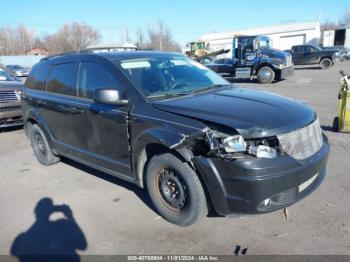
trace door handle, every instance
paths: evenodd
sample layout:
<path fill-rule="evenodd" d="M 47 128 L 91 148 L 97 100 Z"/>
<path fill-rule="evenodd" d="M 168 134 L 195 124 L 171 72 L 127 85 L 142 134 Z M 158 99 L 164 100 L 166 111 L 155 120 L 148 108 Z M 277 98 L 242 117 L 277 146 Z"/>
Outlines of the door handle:
<path fill-rule="evenodd" d="M 80 114 L 84 112 L 84 110 L 80 108 L 72 107 L 70 107 L 69 110 L 70 113 L 73 114 Z"/>
<path fill-rule="evenodd" d="M 43 106 L 47 105 L 47 102 L 41 100 L 37 100 L 36 103 L 38 106 Z"/>

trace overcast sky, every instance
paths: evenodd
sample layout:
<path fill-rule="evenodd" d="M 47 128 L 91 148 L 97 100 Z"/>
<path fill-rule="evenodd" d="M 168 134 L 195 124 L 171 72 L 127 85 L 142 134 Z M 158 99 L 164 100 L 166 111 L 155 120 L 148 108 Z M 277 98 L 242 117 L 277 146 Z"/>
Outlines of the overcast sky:
<path fill-rule="evenodd" d="M 259 1 L 255 0 L 244 1 L 222 0 L 174 0 L 170 1 L 164 0 L 113 0 L 54 0 L 50 1 L 44 0 L 17 0 L 9 1 L 1 0 L 0 9 L 0 26 L 22 23 L 32 28 L 39 34 L 52 32 L 65 23 L 73 21 L 82 21 L 92 25 L 99 30 L 103 37 L 103 42 L 114 42 L 120 40 L 120 36 L 128 26 L 131 37 L 135 37 L 137 27 L 147 28 L 162 19 L 172 31 L 174 38 L 182 44 L 196 38 L 202 34 L 217 31 L 229 31 L 274 25 L 289 22 L 304 22 L 317 20 L 319 11 L 321 15 L 321 22 L 327 20 L 337 21 L 343 15 L 346 10 L 350 11 L 350 0 L 300 0 Z"/>

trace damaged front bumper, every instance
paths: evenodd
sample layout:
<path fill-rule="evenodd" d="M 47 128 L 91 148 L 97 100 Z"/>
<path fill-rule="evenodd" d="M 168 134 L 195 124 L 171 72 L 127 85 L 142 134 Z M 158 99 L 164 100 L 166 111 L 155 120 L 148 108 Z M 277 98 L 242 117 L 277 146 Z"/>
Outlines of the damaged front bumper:
<path fill-rule="evenodd" d="M 324 178 L 326 173 L 326 165 L 328 158 L 330 148 L 328 143 L 324 140 L 324 144 L 318 152 L 309 158 L 302 160 L 297 160 L 287 155 L 272 159 L 253 158 L 229 160 L 199 156 L 192 158 L 193 162 L 206 184 L 213 205 L 216 211 L 220 215 L 227 215 L 233 213 L 263 213 L 272 211 L 289 206 L 313 192 L 320 184 Z"/>

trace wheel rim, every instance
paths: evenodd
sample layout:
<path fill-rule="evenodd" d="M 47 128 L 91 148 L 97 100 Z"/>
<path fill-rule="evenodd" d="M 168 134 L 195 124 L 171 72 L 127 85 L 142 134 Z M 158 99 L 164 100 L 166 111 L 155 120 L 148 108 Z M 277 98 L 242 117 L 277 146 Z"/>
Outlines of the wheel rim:
<path fill-rule="evenodd" d="M 165 205 L 170 209 L 174 211 L 180 211 L 186 206 L 188 198 L 188 190 L 186 185 L 182 178 L 175 172 L 169 169 L 162 169 L 158 174 L 158 189 L 160 196 L 160 198 Z"/>
<path fill-rule="evenodd" d="M 46 148 L 44 140 L 42 136 L 38 133 L 36 133 L 34 137 L 34 146 L 36 150 L 36 151 L 41 157 L 45 157 L 46 155 Z"/>
<path fill-rule="evenodd" d="M 263 70 L 260 70 L 259 74 L 259 78 L 264 81 L 266 81 L 270 80 L 270 79 L 272 75 L 270 71 L 266 69 L 261 69 Z"/>
<path fill-rule="evenodd" d="M 324 60 L 323 63 L 324 68 L 325 67 L 329 67 L 330 66 L 330 62 L 328 60 Z"/>

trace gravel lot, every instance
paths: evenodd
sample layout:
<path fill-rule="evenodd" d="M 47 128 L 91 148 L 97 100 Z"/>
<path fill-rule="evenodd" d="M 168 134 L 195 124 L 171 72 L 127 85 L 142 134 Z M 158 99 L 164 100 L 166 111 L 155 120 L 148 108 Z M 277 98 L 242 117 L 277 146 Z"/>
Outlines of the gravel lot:
<path fill-rule="evenodd" d="M 37 248 L 52 247 L 63 244 L 67 253 L 76 250 L 80 254 L 232 254 L 237 244 L 248 249 L 246 254 L 350 254 L 350 175 L 350 134 L 331 132 L 332 120 L 337 114 L 337 98 L 340 77 L 338 70 L 343 69 L 350 73 L 350 61 L 341 63 L 326 71 L 315 68 L 298 68 L 292 77 L 279 83 L 264 85 L 243 81 L 241 86 L 275 92 L 305 101 L 313 106 L 319 114 L 322 126 L 329 138 L 332 147 L 328 167 L 328 175 L 319 189 L 302 201 L 288 208 L 288 220 L 282 211 L 261 215 L 241 217 L 209 217 L 192 227 L 182 228 L 166 222 L 155 213 L 146 194 L 135 186 L 67 160 L 50 167 L 42 167 L 34 157 L 31 147 L 22 129 L 9 130 L 0 133 L 0 201 L 0 254 L 9 254 L 11 247 L 15 248 L 22 244 L 33 246 L 33 236 L 41 240 L 36 243 Z M 36 204 L 45 197 L 51 198 L 55 205 L 67 204 L 73 212 L 73 218 L 51 228 L 37 223 L 34 212 Z M 17 236 L 31 228 L 20 242 L 13 243 Z M 56 212 L 50 216 L 51 220 L 62 218 L 62 213 Z"/>

